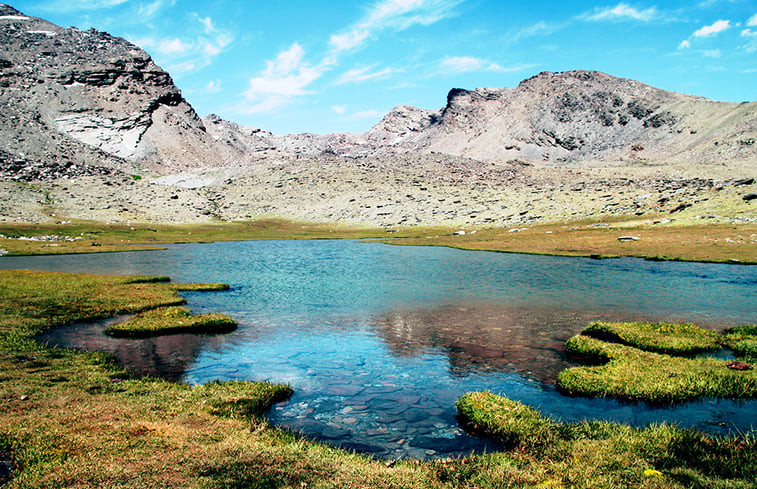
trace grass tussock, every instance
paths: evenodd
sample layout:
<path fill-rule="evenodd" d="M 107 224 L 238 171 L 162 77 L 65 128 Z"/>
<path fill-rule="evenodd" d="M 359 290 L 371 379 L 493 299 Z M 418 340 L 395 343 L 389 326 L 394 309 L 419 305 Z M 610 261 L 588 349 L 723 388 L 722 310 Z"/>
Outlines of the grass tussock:
<path fill-rule="evenodd" d="M 720 349 L 719 336 L 715 333 L 698 327 L 692 324 L 660 323 L 643 323 L 639 322 L 622 323 L 592 322 L 581 334 L 599 339 L 623 344 L 651 352 L 679 355 L 690 355 Z"/>
<path fill-rule="evenodd" d="M 139 313 L 126 321 L 112 325 L 105 330 L 106 333 L 116 337 L 124 337 L 141 338 L 161 335 L 186 333 L 203 334 L 218 334 L 231 332 L 236 329 L 237 325 L 233 319 L 223 314 L 215 313 L 200 315 L 192 315 L 187 308 L 174 306 L 154 309 Z"/>
<path fill-rule="evenodd" d="M 507 478 L 498 487 L 552 487 L 556 488 L 579 487 L 614 488 L 626 487 L 657 488 L 689 487 L 710 488 L 752 488 L 757 468 L 757 439 L 750 435 L 741 437 L 715 438 L 690 430 L 683 430 L 671 425 L 656 425 L 641 429 L 605 422 L 560 423 L 544 418 L 537 412 L 520 403 L 489 393 L 478 392 L 464 395 L 456 404 L 461 417 L 468 426 L 511 447 L 512 454 L 508 456 L 497 455 L 487 458 L 475 459 L 463 476 L 475 485 L 491 479 L 494 472 Z M 549 443 L 546 453 L 543 443 Z"/>
<path fill-rule="evenodd" d="M 563 425 L 541 417 L 538 412 L 514 402 L 476 393 L 463 398 L 458 405 L 462 415 L 482 433 L 492 433 L 506 443 L 504 451 L 452 460 L 422 462 L 410 460 L 389 464 L 310 441 L 299 435 L 272 428 L 261 417 L 272 403 L 291 395 L 290 387 L 248 382 L 214 382 L 194 387 L 151 378 L 135 379 L 105 354 L 49 348 L 34 341 L 35 333 L 75 320 L 144 311 L 181 302 L 175 287 L 164 280 L 32 272 L 0 272 L 0 463 L 13 469 L 0 480 L 9 488 L 69 487 L 84 488 L 154 488 L 179 487 L 228 488 L 530 488 L 579 488 L 614 489 L 620 487 L 677 489 L 688 488 L 750 488 L 755 476 L 755 442 L 753 437 L 714 439 L 698 433 L 660 426 L 642 430 L 606 423 Z"/>
<path fill-rule="evenodd" d="M 740 371 L 729 369 L 726 361 L 710 358 L 688 358 L 673 355 L 685 355 L 717 348 L 724 341 L 719 336 L 691 325 L 627 323 L 616 324 L 594 323 L 566 343 L 566 351 L 590 365 L 567 369 L 558 375 L 557 386 L 564 394 L 594 397 L 611 397 L 628 401 L 643 401 L 653 404 L 677 403 L 706 398 L 723 398 L 744 399 L 757 397 L 757 370 Z M 733 333 L 734 342 L 738 343 L 735 337 L 742 338 L 738 333 Z M 668 354 L 655 353 L 662 350 Z"/>
<path fill-rule="evenodd" d="M 727 348 L 731 349 L 738 358 L 743 361 L 753 363 L 757 363 L 757 325 L 746 325 L 728 329 L 723 332 L 723 337 L 722 344 Z"/>

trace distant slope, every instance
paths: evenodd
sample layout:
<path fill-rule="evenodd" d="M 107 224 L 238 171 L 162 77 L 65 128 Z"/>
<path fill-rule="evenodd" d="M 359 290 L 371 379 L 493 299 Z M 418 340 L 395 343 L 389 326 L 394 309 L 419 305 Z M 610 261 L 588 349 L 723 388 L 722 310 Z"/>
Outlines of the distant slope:
<path fill-rule="evenodd" d="M 590 71 L 572 71 L 563 73 L 544 72 L 522 82 L 515 88 L 485 88 L 472 91 L 455 89 L 449 92 L 446 106 L 437 113 L 414 113 L 403 107 L 394 110 L 365 135 L 371 141 L 385 141 L 396 148 L 411 151 L 433 151 L 487 160 L 520 158 L 556 162 L 587 159 L 610 161 L 639 159 L 714 162 L 733 160 L 757 160 L 757 103 L 725 103 L 661 90 L 639 82 Z M 409 112 L 414 115 L 415 124 L 402 131 L 396 131 Z"/>
<path fill-rule="evenodd" d="M 256 129 L 239 127 L 212 116 L 206 119 L 208 130 L 220 140 L 239 144 L 239 150 L 257 151 L 260 147 L 305 155 L 378 156 L 395 154 L 436 152 L 488 161 L 506 161 L 518 159 L 556 163 L 581 160 L 720 163 L 731 161 L 757 161 L 757 103 L 727 103 L 661 90 L 634 80 L 618 78 L 603 73 L 579 70 L 560 73 L 544 72 L 522 82 L 515 88 L 480 88 L 475 90 L 451 89 L 446 104 L 440 111 L 430 111 L 404 105 L 394 108 L 379 123 L 364 134 L 336 134 L 324 135 L 302 134 L 280 136 Z"/>

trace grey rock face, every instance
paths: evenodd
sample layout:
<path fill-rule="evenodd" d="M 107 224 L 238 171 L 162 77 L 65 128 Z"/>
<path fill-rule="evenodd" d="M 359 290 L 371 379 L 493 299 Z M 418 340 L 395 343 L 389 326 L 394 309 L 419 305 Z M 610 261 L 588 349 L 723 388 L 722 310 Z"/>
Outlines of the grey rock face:
<path fill-rule="evenodd" d="M 0 136 L 6 144 L 5 151 L 27 159 L 53 164 L 68 160 L 83 165 L 105 166 L 131 171 L 138 166 L 155 168 L 170 167 L 214 166 L 238 155 L 230 148 L 222 148 L 206 134 L 202 121 L 186 102 L 168 74 L 155 64 L 147 53 L 127 41 L 93 29 L 84 32 L 74 28 L 62 28 L 40 19 L 26 16 L 7 5 L 1 5 L 0 13 Z"/>

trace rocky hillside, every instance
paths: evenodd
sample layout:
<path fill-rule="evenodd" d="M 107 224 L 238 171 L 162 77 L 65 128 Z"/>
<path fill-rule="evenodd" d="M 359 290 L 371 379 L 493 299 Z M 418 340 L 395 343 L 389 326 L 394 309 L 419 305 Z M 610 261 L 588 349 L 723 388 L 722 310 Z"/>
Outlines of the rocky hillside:
<path fill-rule="evenodd" d="M 233 149 L 218 144 L 208 135 L 199 117 L 184 99 L 168 74 L 155 64 L 147 53 L 127 41 L 93 29 L 82 31 L 75 28 L 62 28 L 40 19 L 27 16 L 7 5 L 0 4 L 0 160 L 4 172 L 12 178 L 25 179 L 103 173 L 116 170 L 133 172 L 140 168 L 159 170 L 218 165 L 241 158 Z"/>
<path fill-rule="evenodd" d="M 488 161 L 530 160 L 556 163 L 584 160 L 614 162 L 630 161 L 721 163 L 729 161 L 757 161 L 757 103 L 726 103 L 661 90 L 633 80 L 618 78 L 600 72 L 571 71 L 562 73 L 544 72 L 522 82 L 515 88 L 481 88 L 474 90 L 452 89 L 447 96 L 447 105 L 437 112 L 404 105 L 394 108 L 379 123 L 364 134 L 299 135 L 277 136 L 264 131 L 232 125 L 213 115 L 206 119 L 210 131 L 221 140 L 238 143 L 241 150 L 256 151 L 262 147 L 311 156 L 337 155 L 348 156 L 376 156 L 413 153 L 442 153 Z"/>

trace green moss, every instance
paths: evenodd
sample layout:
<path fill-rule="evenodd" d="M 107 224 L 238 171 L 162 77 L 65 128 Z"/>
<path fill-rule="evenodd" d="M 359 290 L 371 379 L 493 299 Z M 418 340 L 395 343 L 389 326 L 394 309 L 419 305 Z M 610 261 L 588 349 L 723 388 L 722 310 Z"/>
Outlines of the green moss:
<path fill-rule="evenodd" d="M 569 368 L 561 372 L 557 379 L 557 388 L 565 394 L 593 397 L 610 397 L 630 401 L 643 401 L 654 404 L 683 402 L 704 398 L 724 398 L 743 399 L 757 397 L 757 371 L 736 371 L 727 368 L 725 361 L 709 358 L 684 358 L 650 352 L 624 345 L 602 341 L 585 335 L 577 335 L 566 342 L 566 351 L 589 363 L 598 365 Z"/>
<path fill-rule="evenodd" d="M 716 333 L 700 328 L 692 324 L 658 323 L 619 323 L 593 322 L 581 333 L 599 339 L 615 342 L 635 347 L 647 351 L 679 355 L 687 355 L 716 350 L 720 347 L 719 337 Z"/>
<path fill-rule="evenodd" d="M 138 338 L 171 334 L 189 333 L 204 334 L 213 334 L 226 333 L 236 329 L 237 323 L 228 316 L 218 313 L 199 315 L 191 315 L 188 309 L 181 307 L 170 307 L 150 310 L 137 314 L 129 320 L 111 326 L 104 331 L 108 334 L 118 337 L 131 337 Z"/>

